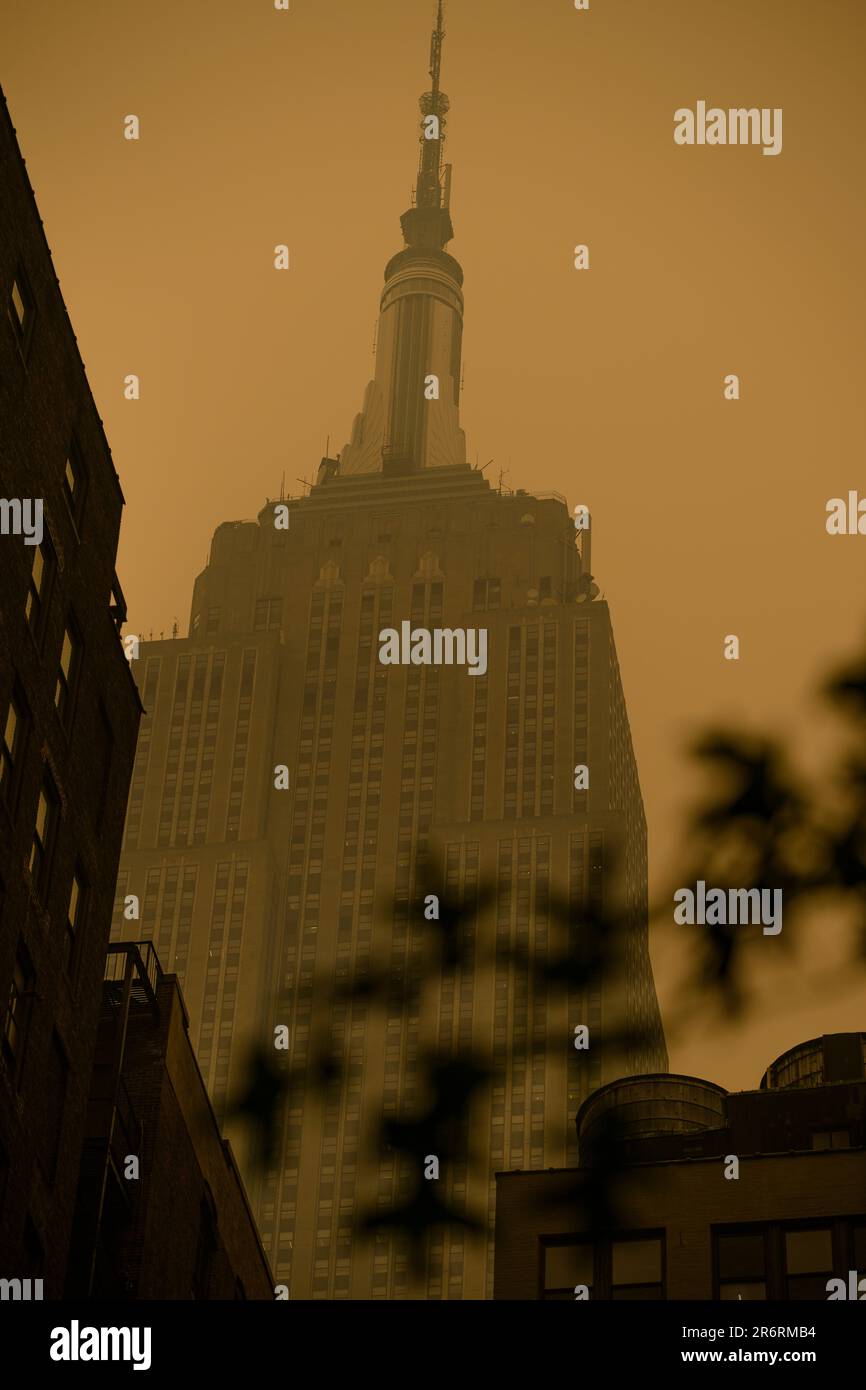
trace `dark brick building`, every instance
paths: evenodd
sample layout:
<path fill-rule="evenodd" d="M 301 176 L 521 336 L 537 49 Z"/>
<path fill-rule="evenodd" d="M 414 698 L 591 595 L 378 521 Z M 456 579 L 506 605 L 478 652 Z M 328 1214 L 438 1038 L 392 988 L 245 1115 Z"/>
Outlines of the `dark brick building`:
<path fill-rule="evenodd" d="M 590 1299 L 827 1300 L 827 1280 L 866 1270 L 866 1033 L 828 1035 L 801 1044 L 781 1056 L 764 1074 L 760 1090 L 730 1094 L 710 1082 L 672 1074 L 625 1078 L 602 1087 L 585 1101 L 577 1115 L 580 1168 L 537 1173 L 498 1173 L 494 1297 L 505 1299 L 574 1299 L 576 1286 L 586 1286 Z M 617 1228 L 590 1235 L 577 1196 L 581 1181 L 593 1176 L 600 1159 L 599 1137 L 604 1135 L 604 1163 L 621 1158 L 624 1168 L 611 1190 L 619 1212 Z M 616 1127 L 615 1153 L 611 1148 L 611 1121 Z"/>
<path fill-rule="evenodd" d="M 0 92 L 0 1015 L 0 1277 L 44 1277 L 45 1298 L 62 1291 L 124 815 L 141 707 L 119 637 L 125 604 L 114 572 L 123 496 L 62 297 L 36 204 L 4 98 Z"/>
<path fill-rule="evenodd" d="M 150 943 L 130 943 L 109 948 L 68 1282 L 69 1296 L 151 1299 L 274 1299 L 273 1279 L 229 1144 L 221 1136 L 189 1038 L 189 1020 L 176 976 L 164 974 Z"/>

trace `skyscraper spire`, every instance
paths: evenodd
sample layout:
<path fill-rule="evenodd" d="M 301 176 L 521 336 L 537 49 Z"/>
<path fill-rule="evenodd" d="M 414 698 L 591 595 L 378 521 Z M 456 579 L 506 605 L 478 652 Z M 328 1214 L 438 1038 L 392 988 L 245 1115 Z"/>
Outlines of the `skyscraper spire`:
<path fill-rule="evenodd" d="M 448 207 L 450 199 L 450 165 L 443 166 L 442 156 L 449 99 L 440 87 L 442 47 L 444 38 L 442 0 L 439 0 L 436 25 L 431 37 L 429 73 L 431 81 L 431 89 L 423 93 L 419 101 L 421 114 L 420 155 L 418 176 L 413 207 L 402 216 L 401 225 L 407 245 L 443 247 L 454 235 Z"/>
<path fill-rule="evenodd" d="M 429 69 L 431 87 L 420 96 L 420 161 L 413 205 L 400 217 L 405 246 L 387 264 L 380 308 L 374 380 L 368 384 L 363 409 L 355 419 L 352 435 L 341 456 L 341 473 L 407 471 L 466 464 L 465 439 L 459 424 L 459 404 L 463 306 L 463 272 L 458 262 L 443 249 L 454 235 L 450 212 L 450 166 L 442 163 L 449 98 L 440 88 L 442 48 L 444 37 L 442 0 L 438 0 L 436 22 L 431 39 Z"/>

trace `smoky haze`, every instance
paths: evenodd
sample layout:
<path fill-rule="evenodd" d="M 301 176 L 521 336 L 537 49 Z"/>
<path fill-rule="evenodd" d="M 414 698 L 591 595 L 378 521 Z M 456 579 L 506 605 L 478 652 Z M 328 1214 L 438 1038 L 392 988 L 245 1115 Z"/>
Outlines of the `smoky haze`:
<path fill-rule="evenodd" d="M 819 778 L 828 752 L 827 724 L 811 693 L 821 676 L 858 641 L 866 614 L 866 538 L 826 535 L 825 503 L 862 482 L 864 285 L 858 269 L 866 230 L 862 65 L 866 12 L 854 3 L 817 7 L 808 0 L 591 6 L 452 0 L 443 81 L 451 101 L 446 157 L 454 164 L 452 251 L 465 269 L 464 387 L 460 408 L 470 456 L 506 487 L 555 490 L 593 509 L 593 569 L 611 610 L 649 825 L 651 893 L 674 873 L 684 811 L 697 786 L 682 749 L 695 729 L 725 721 L 780 732 Z M 398 216 L 407 207 L 417 158 L 417 99 L 431 20 L 429 0 L 294 4 L 290 11 L 163 0 L 138 10 L 90 0 L 84 12 L 36 0 L 7 0 L 0 22 L 3 80 L 67 304 L 127 499 L 118 567 L 129 605 L 129 632 L 186 631 L 191 589 L 218 523 L 255 516 L 265 498 L 313 477 L 321 454 L 343 448 L 372 370 L 373 333 L 385 261 L 401 247 Z M 801 1038 L 862 1026 L 866 992 L 858 978 L 834 998 L 817 997 L 804 981 L 838 951 L 832 921 L 814 919 L 802 957 L 791 961 L 767 937 L 753 971 L 761 1005 L 730 1029 L 696 1027 L 672 1045 L 670 1067 L 733 1087 L 755 1087 L 769 1061 Z M 703 99 L 714 105 L 784 108 L 784 151 L 771 160 L 754 148 L 679 148 L 673 141 L 673 111 Z M 678 1000 L 681 937 L 671 922 L 651 938 L 663 1018 Z M 273 247 L 290 246 L 291 272 L 273 271 Z M 141 401 L 123 400 L 125 374 L 141 376 Z M 141 141 L 123 141 L 123 117 L 140 116 Z M 575 244 L 590 246 L 591 270 L 573 270 Z M 726 374 L 740 376 L 741 400 L 724 401 Z M 723 639 L 738 634 L 740 661 L 723 660 Z"/>

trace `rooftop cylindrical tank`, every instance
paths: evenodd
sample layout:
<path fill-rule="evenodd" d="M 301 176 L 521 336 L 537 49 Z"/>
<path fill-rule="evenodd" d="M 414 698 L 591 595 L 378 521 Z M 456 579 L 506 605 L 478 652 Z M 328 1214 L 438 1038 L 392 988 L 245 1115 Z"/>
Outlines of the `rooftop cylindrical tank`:
<path fill-rule="evenodd" d="M 578 1139 L 581 1153 L 603 1134 L 614 1135 L 619 1140 L 685 1133 L 722 1127 L 725 1122 L 725 1104 L 727 1093 L 722 1087 L 698 1078 L 678 1074 L 660 1073 L 621 1078 L 595 1091 L 580 1107 L 577 1117 Z"/>
<path fill-rule="evenodd" d="M 766 1070 L 760 1084 L 760 1089 L 802 1089 L 840 1082 L 862 1080 L 866 1074 L 866 1032 L 824 1035 L 799 1043 L 778 1057 Z"/>

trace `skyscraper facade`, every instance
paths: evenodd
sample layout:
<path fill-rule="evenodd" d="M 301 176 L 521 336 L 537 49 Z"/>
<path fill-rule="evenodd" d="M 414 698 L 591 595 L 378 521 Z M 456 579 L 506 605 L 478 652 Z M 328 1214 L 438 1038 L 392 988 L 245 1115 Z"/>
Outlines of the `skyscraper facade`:
<path fill-rule="evenodd" d="M 442 157 L 448 102 L 440 88 L 441 8 L 431 47 L 431 88 L 421 99 L 421 158 L 414 203 L 401 220 L 405 246 L 385 267 L 375 373 L 344 451 L 322 461 L 308 496 L 267 502 L 255 520 L 221 525 L 194 590 L 187 638 L 143 643 L 136 671 L 146 712 L 133 777 L 115 918 L 116 937 L 154 939 L 161 959 L 182 978 L 199 1061 L 219 1113 L 239 1085 L 251 1046 L 272 1045 L 276 1027 L 287 1026 L 293 1075 L 302 1078 L 324 1029 L 343 1063 L 343 1082 L 320 1089 L 302 1080 L 290 1090 L 275 1166 L 258 1172 L 244 1134 L 233 1137 L 276 1276 L 299 1298 L 489 1297 L 496 1169 L 572 1163 L 573 1116 L 589 1090 L 624 1071 L 661 1070 L 667 1063 L 647 946 L 646 827 L 608 609 L 596 596 L 565 499 L 552 493 L 503 492 L 468 463 L 459 419 L 463 270 L 444 248 L 451 239 L 450 172 Z M 473 1160 L 443 1169 L 440 1184 L 455 1207 L 482 1214 L 480 1239 L 453 1225 L 432 1233 L 424 1276 L 415 1273 L 385 1233 L 364 1241 L 352 1227 L 357 1214 L 399 1204 L 406 1176 L 397 1157 L 373 1148 L 376 1120 L 419 1105 L 419 1049 L 457 1047 L 504 1063 L 472 1111 Z M 627 927 L 617 971 L 600 986 L 558 994 L 531 988 L 505 950 L 543 960 L 551 947 L 553 898 L 593 912 L 615 905 Z M 462 972 L 426 980 L 417 1008 L 396 998 L 382 1007 L 345 987 L 380 968 L 399 982 L 421 971 L 424 896 L 470 899 L 486 884 L 493 897 L 476 915 L 473 953 Z M 641 1039 L 620 1060 L 606 1053 L 577 1068 L 572 1034 L 579 1023 L 596 1030 L 617 1016 Z M 418 631 L 440 635 L 445 660 L 427 659 L 384 661 L 389 630 L 406 647 Z M 433 883 L 430 851 L 442 867 Z"/>

